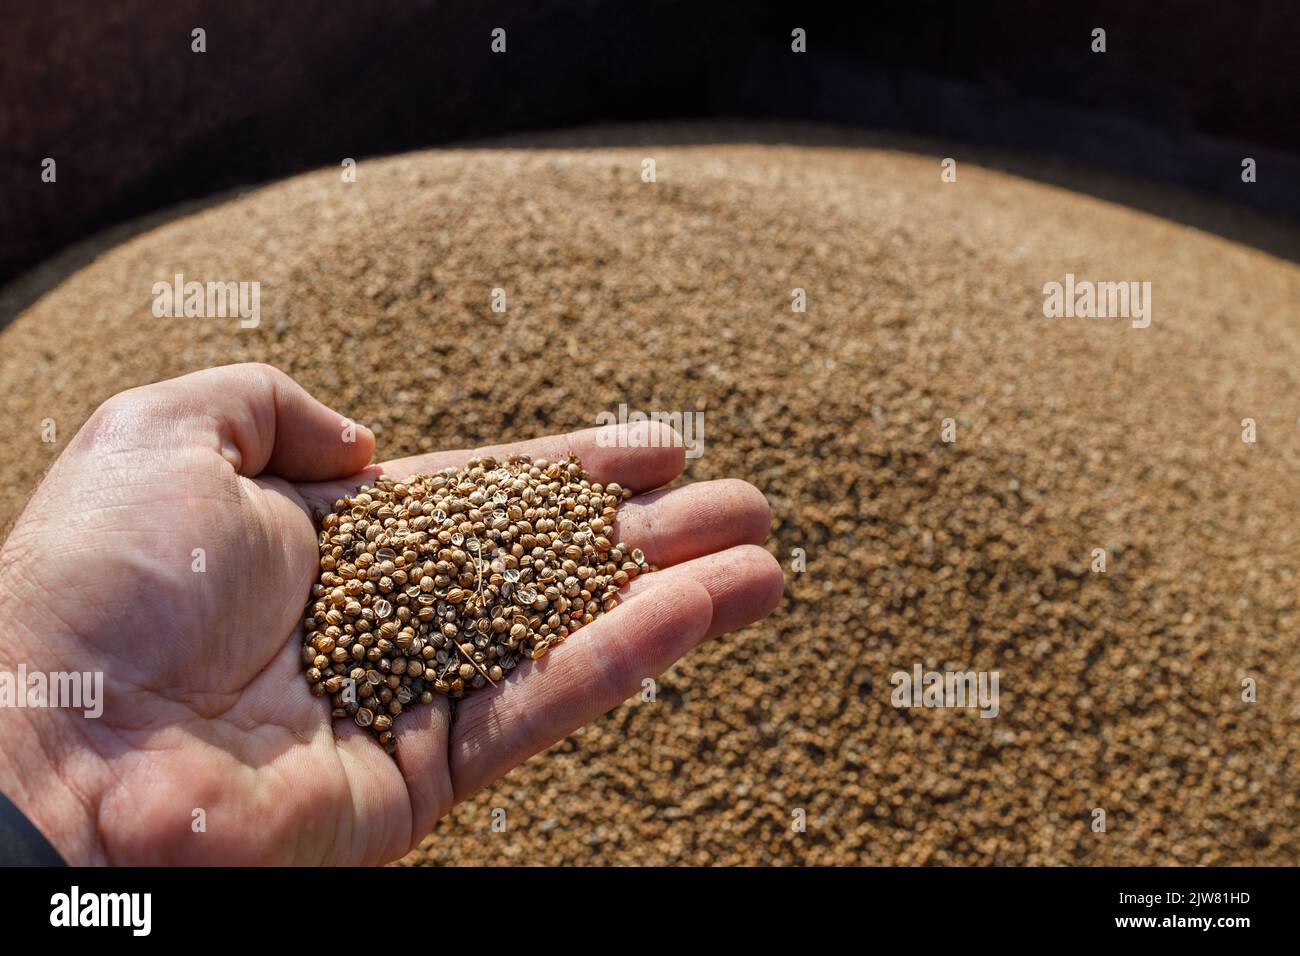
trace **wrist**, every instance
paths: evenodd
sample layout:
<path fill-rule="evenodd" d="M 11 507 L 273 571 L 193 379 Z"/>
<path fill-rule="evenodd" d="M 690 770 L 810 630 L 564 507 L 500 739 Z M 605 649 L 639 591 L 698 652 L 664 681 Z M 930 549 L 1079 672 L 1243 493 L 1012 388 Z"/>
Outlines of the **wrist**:
<path fill-rule="evenodd" d="M 11 570 L 0 587 L 0 731 L 0 789 L 71 865 L 101 864 L 107 862 L 98 826 L 100 784 L 107 775 L 105 764 L 89 744 L 86 716 L 102 706 L 103 677 L 64 666 L 73 637 L 49 634 L 51 625 L 58 626 L 58 617 L 40 611 L 40 598 L 13 569 L 18 565 L 6 547 L 0 566 Z"/>

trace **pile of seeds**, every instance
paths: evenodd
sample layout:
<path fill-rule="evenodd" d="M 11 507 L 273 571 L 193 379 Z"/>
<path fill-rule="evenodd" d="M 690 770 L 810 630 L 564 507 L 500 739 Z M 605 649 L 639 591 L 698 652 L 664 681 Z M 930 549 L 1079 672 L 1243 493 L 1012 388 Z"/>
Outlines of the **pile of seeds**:
<path fill-rule="evenodd" d="M 385 477 L 336 502 L 331 513 L 320 516 L 320 580 L 313 586 L 304 626 L 303 660 L 313 695 L 331 697 L 334 718 L 350 718 L 373 733 L 390 753 L 397 748 L 392 723 L 413 702 L 431 703 L 436 693 L 458 698 L 470 690 L 497 684 L 526 657 L 535 660 L 617 603 L 616 592 L 638 574 L 651 569 L 641 552 L 610 541 L 617 505 L 631 490 L 591 482 L 574 455 L 561 463 L 515 455 L 502 464 L 491 458 L 473 459 L 465 467 L 399 481 Z"/>
<path fill-rule="evenodd" d="M 334 168 L 275 184 L 108 247 L 111 235 L 53 265 L 60 280 L 0 335 L 0 473 L 13 492 L 0 500 L 2 528 L 96 405 L 118 390 L 229 361 L 272 361 L 332 407 L 378 432 L 378 460 L 570 431 L 637 395 L 643 408 L 708 410 L 707 451 L 687 465 L 691 481 L 741 476 L 766 492 L 775 519 L 769 544 L 789 573 L 783 607 L 762 623 L 699 646 L 659 677 L 653 702 L 636 697 L 460 804 L 404 863 L 428 865 L 1291 865 L 1300 861 L 1300 713 L 1289 681 L 1300 664 L 1300 427 L 1299 265 L 1214 235 L 1220 229 L 1300 250 L 1300 230 L 1180 192 L 1051 163 L 1075 192 L 1044 183 L 1041 156 L 1009 157 L 1030 179 L 982 168 L 969 144 L 914 145 L 894 137 L 822 127 L 681 125 L 538 134 L 534 149 L 448 149 L 368 161 L 364 191 L 340 187 Z M 181 261 L 189 275 L 262 277 L 262 325 L 152 321 L 138 291 Z M 1066 274 L 1153 280 L 1153 325 L 1043 319 L 1041 287 Z M 991 720 L 962 709 L 895 709 L 888 676 L 919 662 L 926 668 L 1001 671 L 1001 713 Z M 939 184 L 936 171 L 945 156 L 967 157 L 957 183 Z M 34 440 L 45 417 L 58 420 L 58 446 Z M 1243 444 L 1240 420 L 1257 416 L 1261 441 Z M 490 289 L 509 290 L 509 313 L 491 312 Z M 657 157 L 660 183 L 640 181 L 645 156 Z M 808 313 L 791 312 L 792 287 L 808 290 Z M 511 808 L 508 833 L 491 833 L 498 807 Z M 1240 700 L 1246 676 L 1259 681 L 1258 703 Z M 1092 548 L 1107 549 L 1107 572 L 1092 572 Z M 940 439 L 943 417 L 959 424 L 955 443 Z M 1093 831 L 1095 807 L 1107 811 L 1107 833 Z M 806 810 L 806 831 L 791 830 L 793 809 Z M 1160 205 L 1173 220 L 1138 211 Z"/>

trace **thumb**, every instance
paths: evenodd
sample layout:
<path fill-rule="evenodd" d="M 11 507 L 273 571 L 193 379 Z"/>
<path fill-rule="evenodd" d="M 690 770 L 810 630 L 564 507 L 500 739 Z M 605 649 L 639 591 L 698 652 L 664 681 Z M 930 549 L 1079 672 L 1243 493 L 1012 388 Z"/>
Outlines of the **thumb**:
<path fill-rule="evenodd" d="M 267 473 L 292 481 L 323 481 L 350 476 L 363 469 L 373 458 L 375 443 L 373 432 L 323 405 L 284 372 L 266 364 L 239 364 L 204 370 L 126 392 L 111 401 L 136 405 L 136 410 L 160 421 L 154 435 L 170 435 L 166 440 L 210 441 L 241 475 L 251 477 Z"/>

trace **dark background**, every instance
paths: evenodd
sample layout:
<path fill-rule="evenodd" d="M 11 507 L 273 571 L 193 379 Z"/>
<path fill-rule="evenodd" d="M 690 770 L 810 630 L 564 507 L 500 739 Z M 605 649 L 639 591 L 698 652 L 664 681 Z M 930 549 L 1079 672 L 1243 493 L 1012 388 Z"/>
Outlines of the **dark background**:
<path fill-rule="evenodd" d="M 1291 219 L 1300 219 L 1300 70 L 1300 6 L 1287 0 L 1068 3 L 1027 0 L 785 5 L 666 0 L 451 0 L 285 0 L 112 0 L 0 1 L 0 283 L 92 232 L 177 202 L 323 165 L 469 138 L 597 122 L 704 117 L 788 117 L 885 128 L 1066 157 L 1230 198 Z M 508 54 L 491 54 L 488 35 L 498 25 L 508 30 Z M 1259 161 L 1258 183 L 1242 184 L 1239 165 L 1246 154 Z M 41 160 L 48 155 L 58 162 L 58 183 L 40 182 Z M 790 30 L 808 30 L 808 53 L 790 53 Z M 1108 53 L 1091 53 L 1091 29 L 1106 28 Z M 190 29 L 207 30 L 207 53 L 191 53 Z"/>

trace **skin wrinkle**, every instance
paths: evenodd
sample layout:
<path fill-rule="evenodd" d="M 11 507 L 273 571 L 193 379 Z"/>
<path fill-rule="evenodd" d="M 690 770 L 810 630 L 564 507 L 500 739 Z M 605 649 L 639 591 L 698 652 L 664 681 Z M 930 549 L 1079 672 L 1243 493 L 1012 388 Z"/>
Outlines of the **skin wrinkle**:
<path fill-rule="evenodd" d="M 303 585 L 299 590 L 296 601 L 288 590 L 284 591 L 282 606 L 282 615 L 285 619 L 294 621 L 301 637 L 303 594 L 310 593 L 311 577 L 310 565 L 305 566 L 309 569 L 304 572 Z M 286 564 L 291 562 L 295 553 L 299 555 L 312 553 L 308 549 L 315 547 L 314 537 L 308 537 L 302 547 L 294 548 L 288 534 L 281 538 L 281 555 Z"/>
<path fill-rule="evenodd" d="M 309 751 L 313 750 L 320 742 L 321 733 L 317 733 L 309 738 L 302 737 L 297 731 L 289 728 L 279 728 L 285 730 L 288 736 L 293 739 L 293 745 L 288 748 L 279 748 L 274 756 L 254 765 L 252 756 L 242 762 L 246 770 L 256 773 L 264 769 L 274 774 L 283 786 L 283 792 L 292 792 L 294 784 L 285 774 L 284 761 L 295 759 L 297 745 L 306 745 Z M 301 846 L 303 841 L 308 835 L 293 828 L 291 824 L 286 824 L 289 828 L 288 839 L 292 841 L 295 848 Z M 325 847 L 331 845 L 329 841 L 317 841 L 321 848 L 315 865 L 322 865 L 324 860 Z M 288 855 L 290 859 L 298 859 L 296 851 Z M 333 739 L 331 734 L 328 744 L 333 752 Z"/>
<path fill-rule="evenodd" d="M 127 779 L 132 775 L 131 768 L 119 771 L 116 760 L 104 758 L 105 765 L 114 782 L 114 787 L 102 789 L 97 801 L 96 826 L 101 835 L 105 861 L 111 864 L 114 862 L 108 851 L 109 837 L 105 829 L 106 821 L 117 815 L 112 809 L 117 803 L 112 799 L 115 795 L 124 791 Z M 141 761 L 155 753 L 166 752 L 171 749 L 149 745 L 157 734 L 150 732 L 140 741 L 129 739 L 134 734 L 109 727 L 104 731 L 117 738 L 118 752 Z M 136 817 L 139 809 L 132 804 L 125 815 L 133 821 Z M 106 804 L 111 804 L 106 811 Z"/>
<path fill-rule="evenodd" d="M 471 708 L 468 722 L 459 712 L 448 736 L 458 741 L 458 760 L 449 761 L 456 803 L 462 802 L 482 789 L 483 783 L 469 791 L 458 780 L 457 767 L 464 771 L 474 760 L 490 754 L 511 738 L 526 740 L 535 739 L 531 729 L 536 725 L 541 708 L 536 706 L 529 707 L 527 699 L 532 691 L 524 688 L 528 678 L 545 681 L 545 667 L 539 667 L 537 662 L 529 660 L 515 671 L 523 676 L 502 685 L 507 689 L 489 698 L 486 704 Z M 500 711 L 501 704 L 509 710 L 504 716 Z M 568 641 L 556 651 L 563 651 Z M 512 734 L 511 727 L 518 728 Z"/>
<path fill-rule="evenodd" d="M 636 655 L 630 642 L 618 639 L 616 632 L 562 644 L 548 659 L 564 664 L 566 685 L 582 688 L 583 700 L 577 709 L 584 713 L 603 713 L 635 694 L 635 689 L 625 691 L 619 676 L 658 674 L 662 669 L 650 665 L 648 656 L 654 648 L 647 646 L 641 656 Z M 474 709 L 468 722 L 458 721 L 462 770 L 481 755 L 492 752 L 492 742 L 512 738 L 531 743 L 545 737 L 531 730 L 544 707 L 524 708 L 525 684 L 521 681 L 518 692 L 508 683 L 504 692 L 490 698 L 488 704 Z M 638 620 L 633 628 L 639 633 L 654 633 L 670 625 L 683 599 L 653 601 L 653 586 L 625 604 L 637 610 Z M 487 784 L 471 789 L 457 785 L 457 803 L 467 799 Z M 612 612 L 600 619 L 608 622 L 601 630 L 614 627 L 616 615 Z M 558 696 L 564 689 L 558 682 L 554 689 Z M 708 627 L 707 622 L 697 641 L 702 638 Z"/>
<path fill-rule="evenodd" d="M 598 676 L 607 689 L 607 695 L 596 697 L 594 690 L 590 691 L 593 707 L 598 700 L 603 711 L 633 695 L 635 690 L 625 695 L 617 681 L 619 671 L 626 675 L 658 676 L 662 668 L 651 666 L 649 657 L 659 648 L 649 645 L 643 646 L 639 657 L 628 643 L 606 639 L 583 647 L 589 666 Z M 649 615 L 649 619 L 640 623 L 637 629 L 644 633 L 656 633 L 665 629 L 670 636 L 674 634 L 672 622 L 675 615 L 687 601 L 688 589 L 703 590 L 696 585 L 683 584 L 678 587 L 674 599 L 668 600 L 667 593 L 673 586 L 672 582 L 654 582 L 652 577 L 652 584 L 640 598 L 642 609 Z M 657 588 L 664 590 L 664 598 L 659 603 L 649 600 Z M 602 651 L 612 651 L 618 662 L 612 667 Z M 707 624 L 693 644 L 709 629 Z M 595 686 L 595 681 L 582 685 L 590 688 Z M 714 613 L 710 600 L 710 621 Z M 632 607 L 635 602 L 629 601 L 627 606 Z M 614 701 L 607 705 L 604 701 Z"/>
<path fill-rule="evenodd" d="M 645 674 L 646 668 L 644 659 L 638 659 L 631 649 L 630 642 L 616 640 L 606 634 L 598 641 L 579 644 L 588 675 L 594 675 L 597 681 L 585 675 L 587 679 L 579 681 L 579 685 L 585 688 L 588 704 L 583 709 L 589 712 L 596 709 L 607 710 L 608 706 L 605 701 L 623 701 L 631 694 L 622 694 L 622 688 L 618 682 L 618 675 Z M 647 633 L 656 631 L 657 622 L 653 619 L 656 613 L 656 604 L 646 601 L 640 610 L 645 610 L 651 617 L 650 622 L 643 622 L 638 630 Z M 635 602 L 630 601 L 623 613 L 630 614 Z"/>
<path fill-rule="evenodd" d="M 634 500 L 628 504 L 633 505 L 639 525 L 637 532 L 638 539 L 643 542 L 642 547 L 643 552 L 649 554 L 658 554 L 662 552 L 662 546 L 660 542 L 659 525 L 655 518 L 654 509 L 645 503 L 639 503 Z M 621 535 L 621 528 L 619 522 L 620 516 L 616 515 L 614 529 L 616 536 Z M 645 550 L 647 542 L 652 550 Z"/>
<path fill-rule="evenodd" d="M 446 772 L 445 776 L 450 789 L 451 799 L 451 804 L 454 805 L 460 802 L 459 793 L 455 778 L 455 769 L 456 736 L 455 731 L 457 714 L 454 702 L 448 701 L 447 706 L 445 758 L 443 766 Z M 417 845 L 418 840 L 411 845 Z"/>
<path fill-rule="evenodd" d="M 503 740 L 506 736 L 502 729 L 509 725 L 499 711 L 498 706 L 502 705 L 509 710 L 509 720 L 514 720 L 526 727 L 532 718 L 528 710 L 520 706 L 519 693 L 512 688 L 493 697 L 489 706 L 480 706 L 472 709 L 467 719 L 458 707 L 449 732 L 449 765 L 456 802 L 460 802 L 470 795 L 458 779 L 457 766 L 467 764 L 475 757 L 490 751 L 492 742 Z"/>
<path fill-rule="evenodd" d="M 81 628 L 75 627 L 72 621 L 61 616 L 59 609 L 61 602 L 45 602 L 45 609 L 63 625 L 65 630 L 74 635 L 81 636 Z M 140 568 L 142 578 L 148 578 L 152 573 L 153 568 L 152 563 L 144 562 Z M 104 648 L 94 644 L 87 643 L 85 637 L 82 637 L 82 643 L 89 648 L 93 648 L 99 653 L 107 653 Z M 127 561 L 127 559 L 134 559 L 134 555 L 126 551 L 126 553 L 117 554 L 120 561 Z M 124 658 L 116 658 L 124 665 L 131 666 L 131 662 Z M 97 600 L 94 605 L 100 607 L 102 613 L 107 613 L 107 610 Z M 71 554 L 78 554 L 87 549 L 81 549 Z M 156 595 L 157 592 L 151 592 L 151 597 Z M 75 537 L 68 540 L 80 540 Z"/>
<path fill-rule="evenodd" d="M 59 601 L 46 600 L 41 603 L 45 613 L 59 621 L 62 626 L 62 633 L 78 641 L 84 650 L 90 650 L 109 659 L 101 669 L 106 673 L 112 669 L 114 683 L 118 685 L 126 684 L 133 692 L 150 694 L 166 702 L 189 710 L 196 719 L 203 719 L 203 715 L 196 712 L 190 702 L 168 694 L 168 690 L 163 687 L 148 685 L 123 676 L 123 672 L 134 667 L 131 660 L 87 641 L 70 621 L 62 617 L 59 610 Z M 45 589 L 38 582 L 28 582 L 39 593 Z M 103 727 L 114 727 L 113 723 L 106 723 Z M 233 706 L 233 701 L 225 710 Z M 115 663 L 116 667 L 106 666 Z M 107 715 L 99 719 L 105 720 Z"/>
<path fill-rule="evenodd" d="M 242 749 L 233 749 L 222 745 L 222 735 L 216 724 L 231 727 L 231 737 L 245 737 L 247 729 L 221 717 L 207 718 L 195 717 L 185 723 L 166 727 L 161 730 L 176 730 L 182 738 L 214 751 L 220 756 L 233 759 L 243 770 L 253 773 L 270 772 L 277 775 L 285 783 L 284 792 L 291 792 L 292 787 L 281 775 L 279 759 L 286 751 L 280 751 L 277 757 L 260 761 Z M 146 734 L 142 740 L 132 741 L 121 748 L 122 752 L 134 758 L 183 751 L 182 744 L 171 742 L 164 745 L 148 745 L 159 736 L 156 730 L 136 732 Z M 145 769 L 139 761 L 129 773 L 136 775 L 141 773 L 152 774 L 153 769 Z M 213 804 L 211 800 L 203 798 L 200 806 Z M 267 727 L 276 725 L 254 723 L 249 726 Z M 120 789 L 123 779 L 119 774 L 116 778 Z M 264 790 L 274 790 L 264 786 Z"/>
<path fill-rule="evenodd" d="M 73 775 L 64 773 L 61 762 L 47 750 L 46 755 L 47 760 L 55 760 L 51 764 L 55 769 L 60 784 L 82 806 L 85 819 L 89 821 L 96 845 L 90 849 L 102 859 L 107 860 L 107 841 L 102 825 L 102 815 L 105 790 L 97 794 L 83 791 Z M 109 761 L 95 755 L 100 761 L 104 772 L 114 779 L 118 779 Z"/>
<path fill-rule="evenodd" d="M 247 686 L 254 684 L 272 665 L 284 651 L 284 644 L 277 648 L 273 648 L 267 659 L 258 670 L 247 682 Z M 288 483 L 280 482 L 284 486 L 275 488 L 284 498 L 302 508 L 304 503 Z M 295 603 L 295 608 L 302 603 L 301 595 L 310 591 L 311 575 L 309 571 L 304 577 L 303 586 L 298 590 L 299 598 Z M 301 640 L 302 634 L 301 620 L 299 620 L 286 642 L 291 647 L 295 637 Z M 314 534 L 311 541 L 307 542 L 308 548 L 314 548 Z M 286 551 L 288 547 L 288 539 L 286 535 L 283 540 Z M 295 609 L 295 618 L 300 617 Z M 250 482 L 256 479 L 242 479 Z M 250 499 L 259 502 L 261 499 Z M 291 599 L 286 595 L 286 601 Z"/>
<path fill-rule="evenodd" d="M 409 852 L 409 849 L 417 845 L 422 836 L 418 831 L 424 829 L 417 821 L 417 817 L 415 809 L 414 800 L 409 785 L 406 789 L 409 809 L 408 812 L 410 822 L 405 852 Z M 403 778 L 405 781 L 405 774 Z"/>
<path fill-rule="evenodd" d="M 118 826 L 134 837 L 142 831 L 149 832 L 156 829 L 157 824 L 153 817 L 142 812 L 142 807 L 128 796 L 125 788 L 129 781 L 143 777 L 154 780 L 158 758 L 178 752 L 182 747 L 166 737 L 179 736 L 182 741 L 193 741 L 206 750 L 209 746 L 208 742 L 197 737 L 184 728 L 176 728 L 176 735 L 154 732 L 138 735 L 141 739 L 132 741 L 121 749 L 120 759 L 126 766 L 117 774 L 118 786 L 105 792 L 104 801 L 110 804 L 108 811 L 101 815 L 105 822 L 124 817 L 125 823 Z M 210 801 L 203 799 L 199 805 L 208 805 Z M 122 860 L 130 860 L 129 855 Z"/>
<path fill-rule="evenodd" d="M 68 637 L 79 642 L 84 650 L 91 650 L 118 663 L 119 667 L 114 674 L 114 683 L 125 683 L 145 692 L 158 692 L 154 689 L 134 683 L 120 674 L 121 668 L 132 664 L 128 660 L 88 642 L 71 622 L 61 616 L 58 602 L 43 601 L 42 606 L 45 614 L 56 619 L 62 626 L 62 633 Z M 39 595 L 44 589 L 39 583 L 29 581 L 29 586 L 34 588 Z M 100 668 L 107 672 L 109 667 Z M 54 662 L 62 665 L 62 660 Z M 65 669 L 61 667 L 48 670 Z M 9 593 L 7 589 L 3 593 Z M 79 657 L 84 655 L 73 655 Z"/>
<path fill-rule="evenodd" d="M 281 727 L 299 739 L 305 741 L 309 738 L 285 724 L 276 723 L 268 716 L 255 717 L 250 712 L 247 716 L 247 724 L 243 726 L 236 725 L 241 731 L 248 732 L 263 726 L 270 726 Z M 274 659 L 252 679 L 248 683 L 248 689 L 253 688 L 261 678 L 269 673 L 270 665 L 274 663 Z M 233 705 L 217 716 L 227 716 L 234 709 Z M 292 640 L 278 653 L 285 654 L 287 647 L 292 646 Z M 288 669 L 296 678 L 297 668 L 294 666 Z M 242 697 L 237 703 L 246 703 Z M 301 628 L 296 634 L 301 637 Z"/>
<path fill-rule="evenodd" d="M 199 434 L 210 438 L 211 449 L 235 475 L 242 475 L 244 457 L 242 448 L 236 440 L 233 430 L 221 419 L 209 413 L 204 416 L 209 427 L 198 429 Z"/>
<path fill-rule="evenodd" d="M 408 837 L 408 848 L 416 846 L 423 835 L 422 830 L 427 831 L 427 825 L 420 824 L 415 805 L 416 799 L 410 783 L 412 772 L 406 765 L 400 746 L 395 756 L 402 779 L 407 791 L 411 825 Z M 433 799 L 433 808 L 436 814 L 437 807 L 447 805 L 448 801 L 441 798 L 445 792 L 452 790 L 449 772 L 445 772 L 444 785 Z M 435 724 L 439 717 L 437 710 L 431 707 L 429 720 Z M 449 760 L 444 762 L 444 769 L 450 765 Z M 429 732 L 436 732 L 435 728 L 430 728 Z"/>
<path fill-rule="evenodd" d="M 187 712 L 189 716 L 196 720 L 219 719 L 233 704 L 209 716 L 196 710 L 193 702 L 182 697 L 181 692 L 163 687 L 152 687 L 133 683 L 120 677 L 115 673 L 112 680 L 116 686 L 114 695 L 120 698 L 130 694 L 151 696 L 165 705 L 175 707 Z M 151 723 L 128 727 L 119 727 L 122 731 L 137 732 L 147 732 L 159 730 L 156 717 Z M 97 722 L 108 720 L 108 709 L 106 705 L 104 714 Z M 125 683 L 129 689 L 126 693 L 121 693 L 120 688 Z M 166 707 L 160 708 L 161 715 L 165 715 Z M 104 726 L 118 727 L 118 724 L 109 723 Z M 107 674 L 109 668 L 103 668 Z"/>
<path fill-rule="evenodd" d="M 281 373 L 273 369 L 268 384 L 266 375 L 249 376 L 253 381 L 254 387 L 261 389 L 270 388 L 270 402 L 254 402 L 243 405 L 240 411 L 253 419 L 250 430 L 244 431 L 240 426 L 246 424 L 242 419 L 236 423 L 223 422 L 222 429 L 233 430 L 233 437 L 243 459 L 242 464 L 248 467 L 249 477 L 261 473 L 267 469 L 274 455 L 279 404 L 276 387 L 276 377 Z M 255 455 L 248 455 L 249 449 L 257 451 Z M 249 458 L 257 465 L 250 464 Z"/>
<path fill-rule="evenodd" d="M 262 771 L 270 771 L 282 785 L 283 792 L 292 792 L 292 783 L 284 775 L 282 763 L 289 755 L 290 751 L 286 749 L 279 749 L 274 756 L 255 765 L 251 756 L 242 762 L 245 769 L 255 774 Z M 288 828 L 287 839 L 283 841 L 297 844 L 298 832 L 291 822 L 287 822 L 283 825 Z M 298 745 L 297 733 L 289 732 L 288 735 L 293 741 L 290 747 Z M 290 855 L 291 860 L 297 854 Z M 274 788 L 267 788 L 268 792 Z"/>
<path fill-rule="evenodd" d="M 312 832 L 300 833 L 295 845 L 301 846 L 305 842 L 313 856 L 309 857 L 311 866 L 328 866 L 327 856 L 328 848 L 345 844 L 338 832 L 340 824 L 336 822 L 332 829 L 331 839 L 312 839 Z M 333 776 L 337 779 L 343 779 L 344 787 L 349 789 L 349 800 L 351 804 L 350 784 L 340 756 L 330 734 L 329 751 L 333 758 L 333 764 L 337 771 Z M 352 814 L 355 816 L 355 806 Z"/>
<path fill-rule="evenodd" d="M 225 697 L 238 692 L 202 691 L 191 691 L 191 697 L 186 699 L 180 691 L 167 685 L 147 683 L 121 676 L 123 670 L 134 666 L 136 662 L 115 652 L 95 647 L 96 652 L 109 659 L 100 669 L 107 675 L 112 670 L 113 683 L 119 687 L 124 684 L 135 692 L 149 694 L 165 702 L 189 710 L 196 718 L 203 719 L 204 715 L 196 711 L 193 699 L 194 695 Z M 108 666 L 114 662 L 118 665 L 114 669 Z"/>
<path fill-rule="evenodd" d="M 353 770 L 365 771 L 361 758 L 336 742 L 336 750 L 345 761 L 345 774 L 349 787 L 349 796 L 353 809 L 351 816 L 355 830 L 357 820 L 369 819 L 362 811 L 366 809 L 363 805 L 359 807 L 353 782 Z M 414 811 L 409 790 L 402 779 L 403 789 L 406 798 L 407 814 L 407 831 L 411 830 L 414 817 Z M 386 859 L 386 854 L 381 851 L 380 853 L 369 852 L 366 856 L 367 860 Z M 371 742 L 363 737 L 354 735 L 348 739 L 372 746 Z M 380 841 L 385 842 L 383 834 L 379 834 Z"/>
<path fill-rule="evenodd" d="M 68 449 L 94 453 L 96 461 L 104 454 L 127 453 L 146 450 L 151 447 L 138 441 L 141 435 L 155 436 L 159 422 L 172 424 L 167 402 L 150 394 L 146 386 L 111 396 L 91 416 L 69 444 Z"/>
<path fill-rule="evenodd" d="M 89 752 L 98 763 L 102 771 L 115 778 L 110 762 L 103 759 L 91 748 L 81 748 L 69 749 L 66 761 L 61 750 L 54 748 L 37 726 L 24 718 L 25 723 L 32 729 L 27 738 L 35 741 L 44 759 L 44 766 L 48 766 L 55 775 L 55 782 L 82 807 L 83 816 L 99 845 L 90 849 L 92 853 L 97 852 L 101 859 L 107 859 L 104 835 L 100 826 L 103 796 L 102 790 L 97 795 L 84 791 L 75 775 L 67 773 L 65 762 Z M 23 792 L 30 798 L 35 796 L 40 787 L 36 781 L 29 781 Z M 19 775 L 21 784 L 28 770 L 20 764 L 11 764 Z"/>
<path fill-rule="evenodd" d="M 347 786 L 348 799 L 351 812 L 340 819 L 354 821 L 360 818 L 360 809 L 358 803 L 352 768 L 353 757 L 341 748 L 336 739 L 334 751 L 339 765 L 343 773 L 343 778 Z M 320 859 L 324 862 L 327 858 L 327 851 L 322 847 Z M 349 825 L 349 829 L 355 829 L 355 821 Z"/>
<path fill-rule="evenodd" d="M 315 483 L 295 484 L 295 491 L 302 499 L 307 517 L 311 520 L 314 530 L 316 523 L 316 511 L 324 514 L 329 513 L 335 501 L 352 493 L 363 484 L 372 484 L 381 474 L 381 469 L 377 466 L 370 466 L 345 481 L 334 483 Z M 403 478 L 410 477 L 408 473 L 401 476 Z"/>

